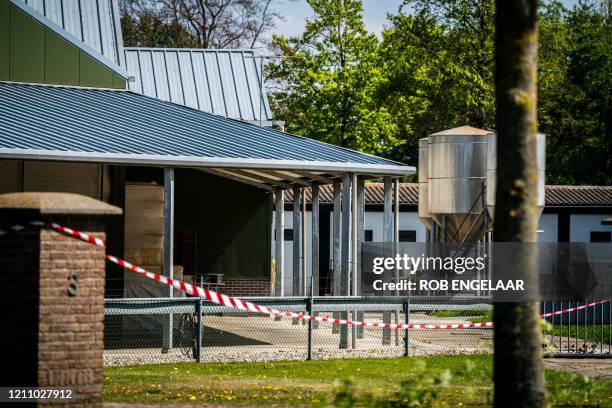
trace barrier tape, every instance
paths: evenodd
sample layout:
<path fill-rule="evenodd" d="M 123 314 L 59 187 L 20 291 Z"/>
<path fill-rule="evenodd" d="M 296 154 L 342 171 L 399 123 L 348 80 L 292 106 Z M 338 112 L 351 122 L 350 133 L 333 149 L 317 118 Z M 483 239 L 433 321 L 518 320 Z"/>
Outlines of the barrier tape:
<path fill-rule="evenodd" d="M 314 321 L 341 325 L 378 328 L 412 330 L 445 329 L 484 328 L 493 328 L 493 322 L 447 324 L 410 324 L 400 323 L 396 324 L 380 322 L 352 321 L 351 320 L 331 318 L 327 316 L 314 316 L 304 313 L 282 312 L 268 306 L 264 306 L 220 293 L 175 279 L 154 273 L 115 256 L 105 254 L 105 259 L 124 268 L 153 280 L 172 287 L 191 295 L 203 298 L 213 303 L 244 311 L 262 314 L 271 316 Z M 57 231 L 106 249 L 106 242 L 100 238 L 53 223 L 46 223 L 38 221 L 32 221 L 28 225 L 38 227 L 47 226 Z M 612 299 L 607 299 L 543 314 L 543 318 L 577 311 L 610 301 Z M 28 227 L 23 225 L 13 225 L 9 229 L 15 231 L 20 231 Z M 0 236 L 6 234 L 7 230 L 0 230 Z"/>

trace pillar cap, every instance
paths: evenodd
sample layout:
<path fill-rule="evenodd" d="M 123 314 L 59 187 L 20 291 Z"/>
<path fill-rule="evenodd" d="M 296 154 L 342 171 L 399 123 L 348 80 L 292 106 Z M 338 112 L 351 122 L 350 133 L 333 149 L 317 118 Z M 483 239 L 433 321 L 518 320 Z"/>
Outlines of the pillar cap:
<path fill-rule="evenodd" d="M 103 202 L 84 195 L 69 193 L 41 192 L 20 192 L 16 193 L 0 194 L 0 209 L 21 209 L 36 210 L 42 214 L 79 214 L 114 215 L 121 214 L 122 210 L 118 207 Z"/>

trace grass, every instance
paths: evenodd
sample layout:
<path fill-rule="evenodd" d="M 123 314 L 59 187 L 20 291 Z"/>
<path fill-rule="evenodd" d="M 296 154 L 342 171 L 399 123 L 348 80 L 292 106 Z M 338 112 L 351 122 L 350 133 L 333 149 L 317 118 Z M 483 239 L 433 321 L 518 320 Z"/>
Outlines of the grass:
<path fill-rule="evenodd" d="M 413 399 L 423 405 L 430 403 L 434 406 L 490 406 L 492 391 L 492 359 L 490 355 L 444 356 L 388 359 L 342 359 L 338 360 L 253 363 L 188 363 L 105 368 L 104 396 L 106 402 L 149 403 L 207 403 L 232 406 L 240 405 L 309 406 L 393 406 L 399 400 Z M 568 373 L 547 371 L 546 375 L 552 403 L 557 406 L 612 406 L 611 382 L 596 380 L 585 380 Z"/>
<path fill-rule="evenodd" d="M 585 326 L 579 324 L 577 328 L 575 324 L 571 325 L 559 325 L 549 326 L 545 333 L 547 335 L 551 335 L 576 338 L 599 343 L 602 343 L 606 345 L 610 344 L 611 328 L 608 324 L 600 325 L 602 324 L 589 325 Z"/>
<path fill-rule="evenodd" d="M 438 317 L 476 317 L 487 316 L 492 312 L 489 310 L 437 310 L 430 313 L 431 316 Z"/>

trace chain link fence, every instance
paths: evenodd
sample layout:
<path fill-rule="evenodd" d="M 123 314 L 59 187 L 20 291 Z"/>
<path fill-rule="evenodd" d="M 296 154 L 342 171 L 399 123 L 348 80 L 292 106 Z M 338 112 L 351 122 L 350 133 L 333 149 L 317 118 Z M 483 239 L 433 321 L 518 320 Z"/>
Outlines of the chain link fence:
<path fill-rule="evenodd" d="M 278 318 L 241 311 L 192 298 L 157 299 L 107 299 L 105 303 L 105 365 L 160 363 L 180 361 L 258 361 L 337 358 L 348 357 L 393 357 L 405 355 L 450 354 L 489 352 L 492 346 L 492 332 L 490 328 L 429 330 L 404 330 L 351 326 L 286 318 Z M 484 315 L 491 306 L 473 299 L 426 303 L 426 299 L 328 297 L 303 298 L 299 297 L 276 298 L 245 298 L 260 305 L 270 306 L 279 310 L 367 322 L 409 323 L 418 324 L 467 323 Z"/>

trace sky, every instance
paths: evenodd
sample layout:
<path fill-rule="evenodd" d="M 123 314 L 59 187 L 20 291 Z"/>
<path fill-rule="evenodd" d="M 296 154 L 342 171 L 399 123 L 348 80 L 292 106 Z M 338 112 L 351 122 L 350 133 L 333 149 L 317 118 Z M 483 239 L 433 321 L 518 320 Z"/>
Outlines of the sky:
<path fill-rule="evenodd" d="M 278 0 L 274 8 L 285 17 L 285 21 L 280 21 L 274 32 L 288 36 L 299 35 L 303 31 L 306 19 L 312 16 L 312 10 L 305 0 Z M 364 8 L 364 20 L 367 29 L 380 35 L 386 22 L 386 14 L 390 12 L 395 13 L 404 0 L 363 0 Z M 579 0 L 561 0 L 568 7 L 572 7 Z"/>

